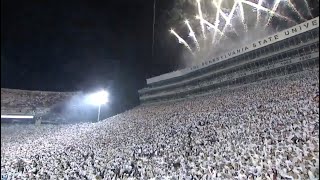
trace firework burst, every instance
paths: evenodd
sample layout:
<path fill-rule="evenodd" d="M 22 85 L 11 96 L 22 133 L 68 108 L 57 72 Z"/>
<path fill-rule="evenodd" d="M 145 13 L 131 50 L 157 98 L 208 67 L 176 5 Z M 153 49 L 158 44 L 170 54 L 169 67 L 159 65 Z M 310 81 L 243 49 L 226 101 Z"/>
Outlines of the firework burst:
<path fill-rule="evenodd" d="M 300 20 L 305 21 L 307 20 L 292 2 L 294 0 L 274 0 L 272 4 L 266 0 L 233 0 L 234 4 L 230 4 L 231 1 L 216 0 L 195 0 L 195 8 L 197 12 L 195 16 L 200 23 L 200 27 L 196 26 L 192 27 L 188 20 L 184 21 L 189 31 L 188 35 L 192 40 L 199 53 L 200 49 L 215 49 L 214 47 L 216 44 L 220 45 L 222 40 L 230 39 L 230 34 L 239 38 L 245 36 L 250 36 L 250 32 L 252 32 L 259 27 L 263 20 L 265 22 L 264 28 L 269 28 L 274 18 L 276 18 L 280 21 L 286 23 L 291 22 L 293 25 L 298 23 L 290 17 L 289 17 L 277 12 L 282 12 L 286 8 L 297 15 L 298 15 Z M 172 29 L 170 31 L 178 40 L 182 44 L 193 54 L 194 54 L 192 49 L 187 42 Z M 205 12 L 211 12 L 204 14 L 201 4 L 206 4 L 207 1 L 211 3 L 214 11 L 204 11 Z M 207 28 L 211 33 L 212 39 L 209 47 L 207 44 L 202 42 L 207 42 L 207 37 L 206 32 Z M 307 0 L 303 0 L 309 15 L 312 16 L 310 10 Z M 256 12 L 256 18 L 254 18 L 255 23 L 250 17 L 252 12 Z M 242 26 L 241 28 L 234 23 L 240 22 Z M 202 34 L 196 34 L 194 30 L 199 30 Z M 287 6 L 278 6 L 283 3 Z M 212 54 L 211 52 L 207 52 L 207 55 Z M 206 57 L 202 53 L 201 57 Z M 251 9 L 244 8 L 244 6 L 248 7 Z M 198 41 L 201 40 L 201 46 Z M 281 8 L 281 11 L 277 11 Z M 262 11 L 264 15 L 262 17 Z"/>

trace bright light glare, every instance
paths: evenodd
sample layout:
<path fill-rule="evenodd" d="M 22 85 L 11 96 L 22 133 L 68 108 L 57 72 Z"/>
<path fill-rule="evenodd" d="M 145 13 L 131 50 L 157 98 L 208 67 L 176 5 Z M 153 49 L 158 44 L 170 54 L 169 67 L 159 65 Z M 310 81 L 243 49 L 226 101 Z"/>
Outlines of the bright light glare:
<path fill-rule="evenodd" d="M 93 105 L 102 105 L 107 103 L 109 99 L 109 93 L 107 91 L 101 90 L 103 91 L 100 91 L 96 93 L 92 94 L 88 96 L 88 103 L 92 104 Z"/>
<path fill-rule="evenodd" d="M 31 119 L 35 116 L 30 116 L 18 115 L 1 115 L 1 118 L 16 119 Z"/>

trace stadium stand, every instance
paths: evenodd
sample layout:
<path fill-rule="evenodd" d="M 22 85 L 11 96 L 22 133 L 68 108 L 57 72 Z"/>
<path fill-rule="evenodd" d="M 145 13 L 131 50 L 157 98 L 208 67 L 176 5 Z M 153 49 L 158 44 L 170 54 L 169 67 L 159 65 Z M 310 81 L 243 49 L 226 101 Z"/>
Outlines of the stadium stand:
<path fill-rule="evenodd" d="M 249 50 L 237 56 L 218 61 L 217 58 L 209 62 L 202 63 L 203 68 L 195 67 L 190 67 L 191 71 L 187 73 L 182 73 L 182 75 L 177 75 L 177 72 L 169 73 L 165 76 L 155 77 L 147 80 L 149 86 L 139 91 L 140 97 L 140 101 L 143 103 L 166 100 L 184 98 L 192 95 L 220 89 L 254 82 L 301 71 L 312 67 L 319 66 L 319 19 L 318 17 L 308 22 L 283 31 L 271 37 L 278 37 L 283 34 L 289 34 L 287 38 L 282 38 L 283 40 L 268 43 L 257 48 L 256 42 L 252 46 L 256 48 L 250 51 L 250 45 L 246 46 Z M 300 33 L 290 35 L 290 32 L 297 32 L 300 26 L 311 27 Z M 244 51 L 242 46 L 237 52 Z M 313 28 L 308 24 L 314 24 Z M 264 40 L 258 40 L 259 43 Z M 157 78 L 160 80 L 152 80 Z M 269 39 L 268 37 L 263 39 Z"/>
<path fill-rule="evenodd" d="M 319 82 L 318 78 L 319 68 L 311 71 L 304 71 L 278 78 L 266 80 L 216 92 L 203 96 L 171 102 L 162 102 L 154 104 L 145 104 L 119 115 L 97 123 L 88 123 L 68 125 L 46 125 L 38 127 L 33 125 L 1 127 L 1 173 L 2 179 L 319 179 L 319 105 L 316 99 L 319 95 Z"/>
<path fill-rule="evenodd" d="M 37 91 L 19 90 L 15 89 L 11 89 L 1 88 L 1 115 L 31 115 L 38 119 L 43 116 L 50 114 L 52 109 L 56 105 L 65 101 L 76 93 L 74 92 L 59 92 Z M 55 121 L 54 119 L 50 120 L 51 122 Z M 49 121 L 47 120 L 43 119 L 45 121 Z"/>
<path fill-rule="evenodd" d="M 286 39 L 265 45 L 251 51 L 245 51 L 239 55 L 221 60 L 213 60 L 207 64 L 178 71 L 147 80 L 148 87 L 140 91 L 142 105 L 118 115 L 96 123 L 83 123 L 63 125 L 14 125 L 5 127 L 1 126 L 1 179 L 176 179 L 196 180 L 205 179 L 277 179 L 319 179 L 319 36 L 318 29 L 319 17 L 307 22 L 318 27 L 295 33 Z M 301 29 L 307 25 L 302 23 Z"/>

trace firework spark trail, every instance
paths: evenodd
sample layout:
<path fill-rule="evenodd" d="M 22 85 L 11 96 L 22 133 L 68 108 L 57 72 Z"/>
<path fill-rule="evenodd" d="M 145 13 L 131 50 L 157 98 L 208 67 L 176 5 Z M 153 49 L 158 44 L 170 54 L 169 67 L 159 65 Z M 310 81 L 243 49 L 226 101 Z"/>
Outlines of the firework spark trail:
<path fill-rule="evenodd" d="M 300 18 L 301 19 L 304 21 L 306 21 L 306 20 L 303 16 L 295 7 L 292 3 L 291 0 L 286 0 L 285 2 L 291 10 L 295 12 Z"/>
<path fill-rule="evenodd" d="M 190 25 L 189 21 L 187 20 L 185 20 L 185 24 L 186 24 L 189 30 L 189 35 L 193 40 L 198 50 L 200 50 L 200 47 L 195 35 L 195 34 L 191 26 Z"/>
<path fill-rule="evenodd" d="M 260 8 L 257 8 L 257 15 L 255 27 L 257 27 L 260 22 L 261 12 L 260 13 Z M 258 5 L 258 6 L 262 6 L 262 4 L 264 0 L 259 0 Z"/>
<path fill-rule="evenodd" d="M 219 0 L 218 5 L 215 1 L 215 0 L 212 1 L 213 4 L 216 8 L 216 14 L 215 21 L 214 25 L 217 27 L 219 27 L 220 21 L 220 13 L 222 17 L 226 19 L 227 18 L 226 16 L 224 17 L 225 14 L 222 12 L 221 14 L 221 0 Z M 212 44 L 214 44 L 216 37 L 216 31 L 213 32 Z"/>
<path fill-rule="evenodd" d="M 172 28 L 170 31 L 174 36 L 175 34 L 175 36 L 178 40 L 179 43 L 184 45 L 191 53 L 192 55 L 193 53 L 193 51 L 192 50 L 185 40 L 180 37 Z"/>
<path fill-rule="evenodd" d="M 244 27 L 245 32 L 248 32 L 248 30 L 247 26 L 245 22 L 244 11 L 242 3 L 240 3 L 242 2 L 238 3 L 240 12 L 241 20 L 242 23 Z"/>
<path fill-rule="evenodd" d="M 218 26 L 220 21 L 219 22 L 220 14 L 226 21 L 227 16 L 222 12 L 221 8 L 221 4 L 222 0 L 218 0 L 218 3 L 213 0 L 212 2 L 213 6 L 217 9 L 216 10 L 215 25 Z"/>
<path fill-rule="evenodd" d="M 274 3 L 272 8 L 271 11 L 275 12 L 277 9 L 281 1 L 282 0 L 276 0 L 276 2 Z M 274 13 L 270 13 L 270 15 L 265 26 L 265 27 L 269 25 L 274 15 Z"/>
<path fill-rule="evenodd" d="M 219 13 L 223 19 L 227 22 L 228 18 L 228 16 L 221 10 L 221 2 L 223 1 L 219 0 L 219 2 L 220 4 L 218 4 L 213 0 L 213 4 L 217 9 L 217 14 L 219 11 Z M 238 37 L 239 35 L 236 30 L 232 25 L 233 24 L 229 24 L 231 28 L 232 32 L 233 30 Z M 213 42 L 216 38 L 216 36 L 214 36 L 213 38 Z M 217 26 L 215 22 L 216 27 L 218 27 L 218 24 Z M 215 35 L 217 34 L 213 34 Z"/>
<path fill-rule="evenodd" d="M 303 0 L 305 5 L 307 9 L 308 14 L 313 18 L 313 16 L 310 10 L 310 7 L 307 1 L 308 0 Z"/>
<path fill-rule="evenodd" d="M 226 29 L 230 24 L 231 26 L 230 22 L 233 16 L 236 9 L 238 3 L 234 3 L 232 8 L 228 16 L 225 24 L 223 28 L 222 29 L 222 33 L 224 34 Z M 221 36 L 218 41 L 220 41 L 222 37 L 223 36 Z"/>
<path fill-rule="evenodd" d="M 224 33 L 219 30 L 218 27 L 217 27 L 206 20 L 204 19 L 202 19 L 203 23 L 210 27 L 211 28 L 212 28 L 221 35 L 224 36 Z M 198 17 L 196 18 L 201 20 L 200 17 Z"/>
<path fill-rule="evenodd" d="M 241 2 L 256 8 L 261 8 L 259 9 L 265 11 L 269 13 L 273 13 L 274 16 L 281 18 L 287 21 L 291 21 L 292 22 L 297 23 L 297 22 L 289 18 L 279 14 L 269 9 L 262 6 L 258 6 L 258 5 L 249 1 L 247 1 L 241 0 Z"/>
<path fill-rule="evenodd" d="M 203 16 L 201 7 L 201 3 L 200 0 L 197 0 L 198 8 L 198 12 L 201 19 L 200 18 L 200 23 L 203 36 L 204 39 L 206 39 L 205 30 L 204 26 L 204 22 L 201 20 L 203 20 Z"/>
<path fill-rule="evenodd" d="M 228 17 L 227 16 L 220 8 L 219 10 L 221 17 L 223 17 L 224 20 L 227 20 Z"/>

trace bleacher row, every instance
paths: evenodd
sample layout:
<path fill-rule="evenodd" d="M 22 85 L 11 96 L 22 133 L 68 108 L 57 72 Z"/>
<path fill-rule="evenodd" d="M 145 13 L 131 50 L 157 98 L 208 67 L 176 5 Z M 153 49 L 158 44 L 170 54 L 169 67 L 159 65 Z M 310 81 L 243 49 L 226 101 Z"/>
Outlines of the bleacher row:
<path fill-rule="evenodd" d="M 72 92 L 68 93 L 64 92 L 55 92 L 37 91 L 19 90 L 15 89 L 11 89 L 1 88 L 1 114 L 9 114 L 34 115 L 41 112 L 41 113 L 49 111 L 55 104 L 62 102 L 68 99 L 71 95 L 75 94 Z"/>

